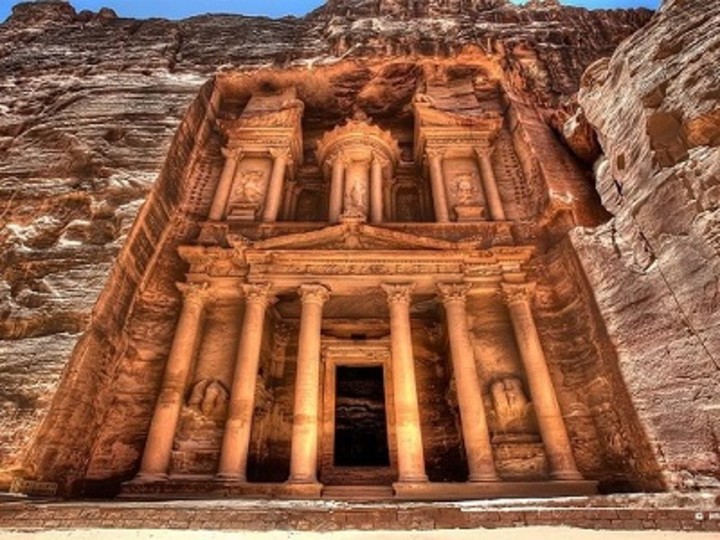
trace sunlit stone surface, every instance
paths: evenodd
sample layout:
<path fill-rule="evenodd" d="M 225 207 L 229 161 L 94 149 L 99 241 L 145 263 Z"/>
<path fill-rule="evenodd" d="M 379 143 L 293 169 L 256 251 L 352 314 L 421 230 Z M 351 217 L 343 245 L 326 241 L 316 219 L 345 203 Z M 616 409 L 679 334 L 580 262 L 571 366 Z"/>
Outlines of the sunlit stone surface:
<path fill-rule="evenodd" d="M 648 20 L 647 11 L 588 12 L 541 2 L 522 9 L 500 2 L 385 2 L 333 2 L 304 19 L 256 20 L 240 17 L 203 17 L 181 22 L 120 20 L 110 12 L 77 14 L 61 1 L 19 6 L 0 30 L 4 84 L 0 137 L 4 259 L 1 381 L 5 384 L 0 482 L 17 492 L 69 495 L 329 498 L 361 493 L 376 499 L 431 500 L 568 495 L 717 485 L 717 368 L 713 337 L 718 315 L 712 292 L 713 162 L 717 173 L 712 111 L 670 141 L 662 102 L 681 91 L 662 82 L 661 95 L 622 95 L 609 72 L 629 51 L 627 43 L 609 64 L 594 64 L 583 80 L 580 112 L 568 103 L 584 68 Z M 703 172 L 702 210 L 683 204 L 677 235 L 651 223 L 670 198 L 650 202 L 645 180 L 689 163 Z M 337 452 L 340 418 L 387 439 L 383 456 L 351 463 L 359 449 Z M 662 42 L 678 8 L 671 1 L 645 32 L 669 52 L 653 52 L 658 63 L 700 45 Z M 375 368 L 373 382 L 340 378 L 337 374 L 346 368 Z M 587 121 L 596 127 L 605 156 L 596 166 L 599 198 L 589 164 L 600 152 Z M 692 268 L 678 264 L 691 253 L 708 252 Z M 624 76 L 639 78 L 648 61 L 637 52 L 636 69 Z M 628 123 L 628 111 L 648 121 Z"/>

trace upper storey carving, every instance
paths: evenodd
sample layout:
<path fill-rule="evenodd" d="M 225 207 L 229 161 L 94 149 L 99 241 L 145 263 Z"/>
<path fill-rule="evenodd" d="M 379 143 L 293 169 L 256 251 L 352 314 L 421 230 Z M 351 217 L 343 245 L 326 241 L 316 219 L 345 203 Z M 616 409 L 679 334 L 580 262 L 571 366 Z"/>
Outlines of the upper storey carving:
<path fill-rule="evenodd" d="M 277 219 L 280 207 L 285 176 L 294 173 L 296 167 L 303 161 L 302 118 L 305 104 L 297 98 L 295 88 L 290 88 L 278 93 L 266 94 L 254 94 L 238 119 L 218 121 L 218 126 L 227 139 L 227 144 L 223 151 L 226 161 L 214 198 L 209 216 L 210 220 L 234 219 L 252 221 L 259 218 L 270 223 Z"/>
<path fill-rule="evenodd" d="M 359 116 L 325 134 L 318 144 L 317 156 L 322 168 L 331 174 L 329 217 L 330 223 L 336 223 L 341 216 L 360 219 L 380 223 L 384 218 L 383 202 L 384 184 L 393 177 L 394 170 L 399 160 L 400 152 L 398 144 L 391 134 L 369 123 L 363 116 Z"/>
<path fill-rule="evenodd" d="M 294 160 L 301 163 L 303 154 L 302 121 L 304 106 L 303 102 L 297 98 L 296 88 L 288 88 L 278 93 L 264 94 L 254 93 L 238 118 L 230 120 L 218 120 L 218 126 L 228 141 L 227 146 L 228 152 L 246 154 L 267 152 L 271 149 L 288 150 Z"/>

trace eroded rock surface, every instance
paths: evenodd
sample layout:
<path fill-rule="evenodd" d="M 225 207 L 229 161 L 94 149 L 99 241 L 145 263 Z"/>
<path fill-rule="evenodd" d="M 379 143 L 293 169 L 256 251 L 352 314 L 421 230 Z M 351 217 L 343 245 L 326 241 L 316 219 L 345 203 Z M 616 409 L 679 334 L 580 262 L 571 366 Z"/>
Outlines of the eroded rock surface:
<path fill-rule="evenodd" d="M 720 4 L 698 1 L 669 0 L 644 30 L 622 44 L 610 60 L 597 61 L 584 75 L 579 100 L 590 123 L 596 128 L 604 154 L 596 166 L 597 186 L 604 205 L 615 217 L 594 231 L 577 231 L 573 238 L 619 355 L 621 368 L 640 415 L 667 470 L 669 483 L 691 489 L 718 485 L 720 422 L 720 291 L 719 287 L 720 173 L 720 41 Z"/>

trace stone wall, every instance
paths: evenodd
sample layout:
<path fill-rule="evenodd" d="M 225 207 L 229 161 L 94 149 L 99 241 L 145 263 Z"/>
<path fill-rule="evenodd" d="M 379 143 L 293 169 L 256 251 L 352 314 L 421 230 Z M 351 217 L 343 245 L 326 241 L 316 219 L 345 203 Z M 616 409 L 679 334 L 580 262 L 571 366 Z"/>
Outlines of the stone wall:
<path fill-rule="evenodd" d="M 597 187 L 605 207 L 614 217 L 596 230 L 576 230 L 571 238 L 590 282 L 617 353 L 623 377 L 670 485 L 688 489 L 718 487 L 720 468 L 720 325 L 718 236 L 720 188 L 720 73 L 715 67 L 720 59 L 720 39 L 714 30 L 720 25 L 720 5 L 699 0 L 666 2 L 644 31 L 623 43 L 613 57 L 593 64 L 584 76 L 579 101 L 590 123 L 595 127 L 604 154 L 595 166 Z"/>

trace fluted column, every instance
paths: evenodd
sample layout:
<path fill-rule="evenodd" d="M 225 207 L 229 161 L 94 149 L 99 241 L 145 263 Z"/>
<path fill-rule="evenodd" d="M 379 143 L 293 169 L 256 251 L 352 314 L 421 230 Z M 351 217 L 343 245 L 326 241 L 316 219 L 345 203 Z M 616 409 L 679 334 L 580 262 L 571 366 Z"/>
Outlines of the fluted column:
<path fill-rule="evenodd" d="M 183 305 L 176 329 L 161 388 L 149 430 L 138 477 L 149 479 L 166 476 L 168 472 L 173 442 L 194 356 L 198 346 L 205 309 L 211 297 L 207 283 L 177 283 L 178 287 L 183 294 Z"/>
<path fill-rule="evenodd" d="M 255 393 L 260 357 L 266 308 L 269 302 L 269 284 L 244 284 L 243 288 L 245 299 L 245 310 L 234 371 L 230 397 L 228 417 L 226 421 L 218 470 L 218 477 L 245 481 L 250 438 L 255 400 Z"/>
<path fill-rule="evenodd" d="M 410 321 L 410 306 L 413 284 L 383 284 L 382 288 L 386 292 L 390 311 L 392 366 L 393 390 L 395 408 L 399 482 L 422 482 L 427 481 L 420 421 Z"/>
<path fill-rule="evenodd" d="M 498 221 L 502 221 L 506 219 L 505 214 L 500 196 L 494 171 L 490 157 L 490 149 L 476 149 L 476 152 L 481 172 L 482 185 L 491 219 Z"/>
<path fill-rule="evenodd" d="M 209 219 L 215 221 L 222 220 L 224 216 L 225 210 L 232 185 L 238 166 L 241 156 L 227 149 L 223 149 L 222 152 L 226 159 L 224 167 L 217 187 L 214 196 L 209 215 Z"/>
<path fill-rule="evenodd" d="M 532 400 L 549 463 L 551 476 L 556 479 L 575 480 L 582 478 L 577 469 L 570 441 L 562 415 L 530 306 L 530 302 L 535 290 L 535 283 L 515 284 L 502 283 L 502 289 L 504 300 L 509 309 L 517 343 L 525 370 Z"/>
<path fill-rule="evenodd" d="M 442 150 L 430 149 L 427 152 L 429 162 L 432 193 L 436 222 L 450 222 L 449 214 L 446 191 L 442 168 L 442 157 L 444 153 Z"/>
<path fill-rule="evenodd" d="M 328 221 L 331 223 L 338 223 L 340 215 L 342 211 L 342 207 L 344 191 L 344 185 L 345 165 L 341 155 L 337 155 L 334 159 L 332 165 L 332 174 L 330 190 Z"/>
<path fill-rule="evenodd" d="M 481 388 L 468 327 L 466 308 L 466 295 L 470 288 L 470 284 L 437 284 L 446 313 L 453 368 L 459 404 L 463 438 L 468 465 L 470 482 L 497 481 L 498 477 L 496 473 L 492 449 L 483 401 Z"/>
<path fill-rule="evenodd" d="M 299 288 L 302 304 L 299 339 L 292 436 L 290 474 L 289 483 L 317 483 L 317 471 L 320 364 L 321 332 L 323 306 L 330 296 L 330 292 L 327 287 L 317 284 L 306 284 Z"/>
<path fill-rule="evenodd" d="M 281 203 L 284 183 L 285 173 L 289 159 L 289 152 L 286 148 L 279 150 L 272 150 L 271 154 L 273 158 L 273 165 L 265 201 L 265 205 L 262 218 L 264 222 L 273 222 L 277 221 Z"/>
<path fill-rule="evenodd" d="M 371 167 L 370 189 L 371 193 L 371 223 L 376 224 L 382 223 L 383 219 L 383 191 L 382 162 L 380 158 L 376 156 L 374 156 Z"/>

